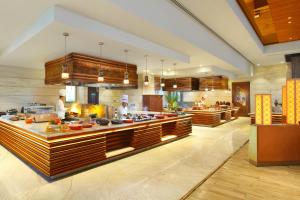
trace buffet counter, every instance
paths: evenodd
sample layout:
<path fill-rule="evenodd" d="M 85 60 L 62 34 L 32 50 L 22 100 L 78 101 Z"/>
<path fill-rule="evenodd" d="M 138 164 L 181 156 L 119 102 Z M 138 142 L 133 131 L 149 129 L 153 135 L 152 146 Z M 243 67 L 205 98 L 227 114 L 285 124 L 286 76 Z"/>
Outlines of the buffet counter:
<path fill-rule="evenodd" d="M 249 159 L 251 163 L 257 166 L 287 165 L 300 164 L 300 125 L 277 124 L 273 125 L 257 125 L 253 128 L 249 138 Z"/>
<path fill-rule="evenodd" d="M 236 119 L 238 118 L 238 115 L 237 115 L 239 108 L 234 108 L 230 109 L 215 110 L 217 109 L 210 110 L 208 109 L 198 110 L 189 110 L 185 111 L 186 113 L 193 114 L 192 119 L 193 126 L 194 125 L 205 126 L 214 127 L 225 123 Z"/>
<path fill-rule="evenodd" d="M 0 119 L 0 144 L 8 149 L 37 170 L 47 177 L 52 179 L 66 175 L 90 167 L 108 162 L 131 155 L 150 148 L 183 138 L 191 133 L 192 129 L 191 116 L 193 115 L 187 114 L 174 117 L 166 117 L 163 119 L 154 119 L 147 121 L 128 123 L 113 125 L 110 124 L 105 126 L 95 125 L 90 128 L 83 129 L 78 131 L 52 132 L 46 132 L 47 123 L 37 123 L 27 124 L 23 121 L 12 121 L 4 119 Z"/>

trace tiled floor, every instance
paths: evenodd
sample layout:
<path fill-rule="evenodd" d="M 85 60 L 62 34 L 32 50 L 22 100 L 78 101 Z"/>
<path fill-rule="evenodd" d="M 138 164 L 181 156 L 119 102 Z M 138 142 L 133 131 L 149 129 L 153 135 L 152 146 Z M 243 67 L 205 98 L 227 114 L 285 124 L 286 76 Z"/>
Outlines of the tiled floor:
<path fill-rule="evenodd" d="M 256 167 L 250 164 L 247 159 L 248 145 L 246 145 L 237 153 L 224 165 L 214 174 L 191 194 L 186 200 L 263 200 L 300 200 L 300 166 L 284 166 L 262 167 Z"/>
<path fill-rule="evenodd" d="M 36 199 L 40 200 L 47 199 L 83 199 L 90 200 L 94 199 L 125 200 L 145 200 L 149 199 L 174 200 L 179 199 L 183 196 L 202 180 L 212 172 L 247 141 L 250 129 L 254 127 L 249 126 L 249 118 L 242 118 L 215 128 L 193 127 L 193 133 L 189 137 L 115 162 L 88 170 L 50 183 L 45 180 L 29 167 L 0 145 L 0 199 Z"/>

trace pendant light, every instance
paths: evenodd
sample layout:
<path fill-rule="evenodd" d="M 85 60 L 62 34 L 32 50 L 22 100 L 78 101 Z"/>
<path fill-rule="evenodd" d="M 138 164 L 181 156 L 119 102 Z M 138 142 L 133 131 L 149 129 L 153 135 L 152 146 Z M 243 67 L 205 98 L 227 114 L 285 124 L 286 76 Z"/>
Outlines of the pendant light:
<path fill-rule="evenodd" d="M 104 80 L 104 72 L 101 68 L 101 61 L 100 64 L 98 76 L 98 82 L 103 82 Z M 104 44 L 103 42 L 100 42 L 98 43 L 99 47 L 99 57 L 102 58 L 102 48 Z"/>
<path fill-rule="evenodd" d="M 125 55 L 126 69 L 126 70 L 124 74 L 124 78 L 123 83 L 127 85 L 128 83 L 129 85 L 129 77 L 128 70 L 127 61 L 128 51 L 126 48 L 124 51 Z"/>
<path fill-rule="evenodd" d="M 212 76 L 212 87 L 211 91 L 214 92 L 215 91 L 214 88 L 213 83 L 214 85 L 214 80 Z"/>
<path fill-rule="evenodd" d="M 67 32 L 63 33 L 63 35 L 65 39 L 65 51 L 64 64 L 62 65 L 62 69 L 61 78 L 64 79 L 68 79 L 69 77 L 69 75 L 67 65 L 67 38 L 69 35 L 69 33 L 65 33 Z"/>
<path fill-rule="evenodd" d="M 209 81 L 208 77 L 204 77 L 205 85 L 206 86 L 205 89 L 206 93 L 209 89 L 208 88 L 208 81 Z M 206 74 L 207 74 L 207 73 L 206 72 Z"/>
<path fill-rule="evenodd" d="M 175 70 L 176 64 L 176 63 L 173 64 L 174 68 L 174 72 L 175 78 L 174 79 L 173 88 L 176 89 L 177 87 L 176 73 L 176 68 Z"/>
<path fill-rule="evenodd" d="M 163 67 L 164 61 L 162 58 L 161 62 L 162 66 L 161 79 L 161 85 L 160 83 L 161 87 L 165 87 L 164 74 L 163 75 L 164 68 Z"/>
<path fill-rule="evenodd" d="M 146 73 L 144 81 L 144 85 L 147 86 L 149 85 L 149 78 L 147 72 L 148 56 L 149 55 L 145 55 L 146 63 Z"/>

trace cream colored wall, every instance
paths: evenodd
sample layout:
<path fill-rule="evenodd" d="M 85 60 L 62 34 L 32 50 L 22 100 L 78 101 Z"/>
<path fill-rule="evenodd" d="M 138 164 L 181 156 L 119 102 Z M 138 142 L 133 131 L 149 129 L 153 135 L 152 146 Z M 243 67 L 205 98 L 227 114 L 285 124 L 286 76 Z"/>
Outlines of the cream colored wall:
<path fill-rule="evenodd" d="M 62 87 L 58 86 L 46 86 L 44 83 L 44 70 L 32 69 L 7 66 L 0 66 L 0 111 L 5 111 L 11 108 L 16 108 L 20 110 L 23 105 L 34 102 L 39 103 L 44 103 L 54 105 L 58 97 L 58 90 Z"/>
<path fill-rule="evenodd" d="M 253 77 L 251 77 L 250 88 L 251 97 L 250 95 L 251 103 L 251 112 L 254 112 L 255 106 L 255 94 L 259 94 L 263 93 L 272 94 L 272 101 L 273 103 L 276 98 L 280 104 L 281 102 L 282 104 L 282 86 L 286 84 L 287 77 L 291 76 L 290 75 L 290 70 L 287 64 L 282 64 L 278 65 L 275 65 L 259 67 L 255 67 Z"/>
<path fill-rule="evenodd" d="M 277 64 L 279 65 L 261 66 L 257 67 L 259 66 L 254 67 L 254 69 L 253 76 L 249 78 L 242 78 L 240 77 L 232 81 L 237 82 L 250 81 L 250 107 L 251 112 L 255 112 L 255 95 L 264 93 L 268 94 L 272 94 L 272 102 L 276 99 L 281 103 L 282 103 L 282 97 L 281 90 L 283 85 L 285 85 L 287 78 L 289 78 L 291 74 L 290 67 L 286 64 Z"/>

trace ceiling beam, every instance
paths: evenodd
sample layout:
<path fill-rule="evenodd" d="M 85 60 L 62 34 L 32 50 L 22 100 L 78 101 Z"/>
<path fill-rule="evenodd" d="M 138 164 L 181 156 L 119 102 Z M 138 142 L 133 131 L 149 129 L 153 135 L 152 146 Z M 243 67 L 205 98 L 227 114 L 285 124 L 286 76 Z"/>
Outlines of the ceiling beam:
<path fill-rule="evenodd" d="M 59 6 L 53 6 L 46 11 L 31 27 L 22 34 L 1 54 L 1 58 L 2 57 L 11 53 L 44 29 L 45 29 L 52 24 L 58 23 L 75 28 L 104 37 L 106 37 L 114 41 L 124 44 L 132 46 L 139 49 L 171 59 L 173 59 L 184 63 L 188 63 L 191 61 L 189 56 L 153 42 L 142 38 L 114 27 L 108 25 L 97 20 L 84 16 L 72 11 L 66 9 Z M 65 32 L 62 29 L 61 32 Z"/>
<path fill-rule="evenodd" d="M 197 21 L 189 15 L 182 9 L 175 5 L 169 0 L 153 0 L 149 1 L 131 0 L 113 0 L 109 1 L 112 2 L 131 13 L 145 20 L 166 31 L 192 45 L 197 48 L 205 51 L 231 65 L 238 69 L 241 72 L 245 74 L 249 74 L 251 62 L 244 57 L 238 52 L 225 42 L 217 36 L 210 31 L 207 27 Z"/>

